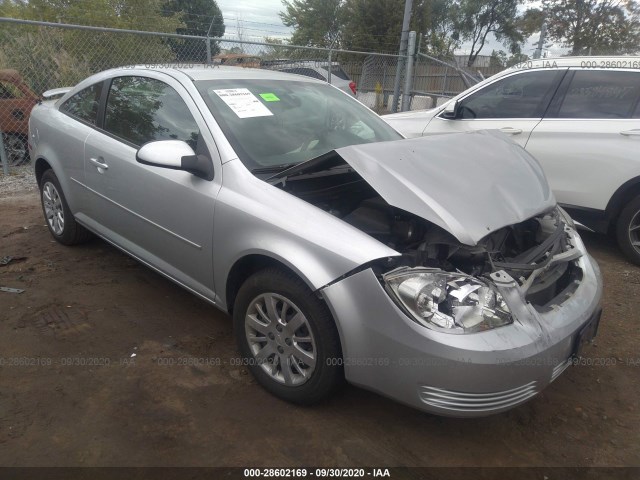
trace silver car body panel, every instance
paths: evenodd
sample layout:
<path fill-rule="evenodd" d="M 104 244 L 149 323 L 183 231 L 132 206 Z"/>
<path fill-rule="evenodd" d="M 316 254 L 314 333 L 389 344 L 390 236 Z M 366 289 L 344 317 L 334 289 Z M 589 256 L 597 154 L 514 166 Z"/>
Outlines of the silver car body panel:
<path fill-rule="evenodd" d="M 439 332 L 423 327 L 407 317 L 389 297 L 370 268 L 322 289 L 322 293 L 334 315 L 342 320 L 337 323 L 342 337 L 345 372 L 348 381 L 417 408 L 449 416 L 475 416 L 507 410 L 537 394 L 568 366 L 577 334 L 597 310 L 602 293 L 602 282 L 597 264 L 586 252 L 584 245 L 574 231 L 572 240 L 582 255 L 577 262 L 585 277 L 570 299 L 543 314 L 525 301 L 524 294 L 513 280 L 498 285 L 515 317 L 514 324 L 482 332 L 460 335 Z"/>
<path fill-rule="evenodd" d="M 229 67 L 186 69 L 129 67 L 103 72 L 80 83 L 54 104 L 51 100 L 35 107 L 30 120 L 30 141 L 37 169 L 42 158 L 53 168 L 76 219 L 102 237 L 184 287 L 228 312 L 226 285 L 234 265 L 251 255 L 273 258 L 297 273 L 312 289 L 322 294 L 333 314 L 341 338 L 347 380 L 424 410 L 456 416 L 484 415 L 505 409 L 535 394 L 565 368 L 577 332 L 597 310 L 603 285 L 596 265 L 584 251 L 584 245 L 574 233 L 574 245 L 583 255 L 573 260 L 584 273 L 572 297 L 542 314 L 525 301 L 523 289 L 515 283 L 497 283 L 516 319 L 513 324 L 477 334 L 452 335 L 421 327 L 396 306 L 368 265 L 373 261 L 399 255 L 396 251 L 336 217 L 254 176 L 241 162 L 196 89 L 192 79 L 236 78 L 291 79 L 287 73 Z M 337 149 L 337 153 L 387 200 L 442 227 L 470 246 L 493 230 L 540 213 L 555 203 L 538 165 L 517 146 L 485 133 L 433 138 L 401 144 L 393 142 Z M 70 96 L 96 82 L 122 75 L 148 76 L 162 80 L 178 90 L 198 124 L 212 160 L 215 178 L 209 182 L 183 171 L 163 169 L 135 162 L 135 148 L 61 113 L 57 107 Z M 389 358 L 390 364 L 371 368 L 368 358 Z M 96 158 L 109 165 L 101 173 Z M 296 81 L 323 82 L 300 76 Z M 455 406 L 471 402 L 472 408 Z M 523 359 L 535 364 L 518 365 Z"/>
<path fill-rule="evenodd" d="M 419 216 L 447 230 L 464 244 L 473 245 L 490 233 L 505 226 L 521 222 L 553 207 L 556 202 L 539 164 L 523 149 L 514 144 L 507 137 L 495 132 L 462 133 L 448 138 L 442 136 L 349 146 L 335 151 L 355 170 L 390 204 Z"/>
<path fill-rule="evenodd" d="M 238 160 L 224 164 L 225 185 L 217 200 L 214 233 L 214 244 L 216 251 L 214 272 L 216 288 L 222 300 L 226 295 L 226 280 L 231 269 L 236 262 L 248 255 L 263 255 L 280 261 L 297 273 L 313 290 L 317 290 L 339 277 L 372 260 L 399 255 L 399 253 L 332 215 L 312 205 L 258 179 Z M 222 303 L 220 307 L 227 308 L 232 306 Z"/>

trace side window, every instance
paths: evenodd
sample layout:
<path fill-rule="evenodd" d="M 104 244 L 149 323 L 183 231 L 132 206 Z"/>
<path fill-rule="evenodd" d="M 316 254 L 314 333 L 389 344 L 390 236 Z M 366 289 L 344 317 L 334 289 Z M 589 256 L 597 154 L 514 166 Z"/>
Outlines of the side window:
<path fill-rule="evenodd" d="M 100 82 L 82 90 L 65 101 L 61 106 L 59 110 L 71 116 L 94 125 L 96 124 L 98 108 L 103 84 Z"/>
<path fill-rule="evenodd" d="M 173 88 L 161 81 L 144 77 L 125 76 L 113 79 L 108 96 L 105 115 L 105 130 L 135 145 L 140 146 L 151 141 L 175 139 L 185 141 L 195 150 L 200 131 L 193 116 L 180 96 Z"/>
<path fill-rule="evenodd" d="M 551 70 L 547 71 L 535 71 L 516 74 L 495 82 L 466 98 L 461 103 L 459 118 L 470 119 L 477 118 L 481 119 L 490 118 L 539 118 L 543 115 L 552 92 L 556 84 L 557 71 Z"/>
<path fill-rule="evenodd" d="M 595 119 L 618 118 L 630 118 L 637 104 L 640 93 L 640 74 L 635 72 L 611 71 L 576 71 L 558 112 L 558 118 L 591 118 Z"/>

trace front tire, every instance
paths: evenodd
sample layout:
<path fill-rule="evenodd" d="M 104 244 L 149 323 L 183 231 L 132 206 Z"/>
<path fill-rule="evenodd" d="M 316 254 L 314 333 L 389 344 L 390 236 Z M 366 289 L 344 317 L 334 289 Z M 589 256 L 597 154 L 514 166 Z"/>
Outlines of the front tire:
<path fill-rule="evenodd" d="M 50 232 L 54 239 L 64 245 L 73 245 L 86 242 L 92 237 L 91 233 L 82 226 L 76 222 L 74 217 L 68 205 L 57 177 L 51 169 L 44 172 L 40 181 L 40 190 L 41 202 L 45 219 Z"/>
<path fill-rule="evenodd" d="M 267 390 L 279 398 L 298 404 L 314 404 L 326 398 L 343 383 L 342 355 L 337 329 L 327 306 L 296 275 L 279 269 L 269 268 L 258 272 L 248 278 L 239 291 L 234 304 L 234 334 L 244 362 L 259 383 Z"/>
<path fill-rule="evenodd" d="M 640 266 L 640 195 L 628 203 L 621 212 L 616 225 L 616 233 L 618 242 L 621 249 L 630 262 Z"/>

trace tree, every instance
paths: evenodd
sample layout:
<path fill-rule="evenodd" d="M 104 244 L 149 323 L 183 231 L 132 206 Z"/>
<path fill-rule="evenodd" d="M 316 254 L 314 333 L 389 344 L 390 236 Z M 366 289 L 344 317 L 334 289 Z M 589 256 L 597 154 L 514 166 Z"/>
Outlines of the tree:
<path fill-rule="evenodd" d="M 204 37 L 222 37 L 225 32 L 225 27 L 222 13 L 215 0 L 169 0 L 164 4 L 163 11 L 166 16 L 179 14 L 184 26 L 176 28 L 176 33 L 183 35 L 192 35 Z M 179 61 L 186 61 L 203 62 L 207 61 L 207 49 L 204 41 L 195 39 L 169 39 L 168 42 Z M 211 41 L 211 56 L 218 54 L 220 50 L 218 42 Z"/>
<path fill-rule="evenodd" d="M 572 55 L 595 54 L 631 54 L 640 52 L 640 7 L 637 2 L 626 0 L 543 0 L 541 9 L 531 11 L 530 15 L 537 15 L 546 18 L 548 31 L 550 38 L 570 48 Z"/>
<path fill-rule="evenodd" d="M 118 33 L 103 33 L 92 31 L 20 25 L 3 25 L 0 29 L 0 68 L 13 68 L 19 71 L 34 91 L 39 92 L 52 88 L 75 84 L 90 75 L 109 68 L 135 64 L 161 63 L 175 61 L 175 55 L 163 37 Z M 176 15 L 165 16 L 161 12 L 162 0 L 84 0 L 80 2 L 65 0 L 24 0 L 12 2 L 3 1 L 0 6 L 3 15 L 24 19 L 98 26 L 165 32 L 175 32 L 183 23 Z"/>
<path fill-rule="evenodd" d="M 514 54 L 508 57 L 506 52 L 502 50 L 499 51 L 493 50 L 490 59 L 490 68 L 508 68 L 517 64 L 522 63 L 529 60 L 529 56 L 525 54 L 519 53 Z"/>
<path fill-rule="evenodd" d="M 291 44 L 296 45 L 332 48 L 340 46 L 340 35 L 343 24 L 343 0 L 283 0 L 284 11 L 279 13 L 284 25 L 295 28 L 291 38 Z"/>
<path fill-rule="evenodd" d="M 286 59 L 290 57 L 293 52 L 288 48 L 286 47 L 287 43 L 286 41 L 280 38 L 269 37 L 265 37 L 264 42 L 271 45 L 264 47 L 261 55 L 263 59 L 267 60 Z"/>
<path fill-rule="evenodd" d="M 344 5 L 343 10 L 344 25 L 342 31 L 343 47 L 353 50 L 385 52 L 398 52 L 402 25 L 404 0 L 347 0 Z"/>
<path fill-rule="evenodd" d="M 467 65 L 471 68 L 491 33 L 499 41 L 507 45 L 510 53 L 518 53 L 524 38 L 518 26 L 518 8 L 524 0 L 461 0 L 454 6 L 458 10 L 455 14 L 458 29 L 462 38 L 471 42 L 471 47 Z"/>

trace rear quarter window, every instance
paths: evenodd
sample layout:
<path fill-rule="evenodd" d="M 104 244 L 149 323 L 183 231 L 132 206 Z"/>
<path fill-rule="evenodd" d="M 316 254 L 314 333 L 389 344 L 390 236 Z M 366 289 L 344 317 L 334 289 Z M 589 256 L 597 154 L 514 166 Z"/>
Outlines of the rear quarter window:
<path fill-rule="evenodd" d="M 102 87 L 102 81 L 84 89 L 74 95 L 68 99 L 60 106 L 59 110 L 75 118 L 93 125 L 96 125 L 98 109 Z"/>

